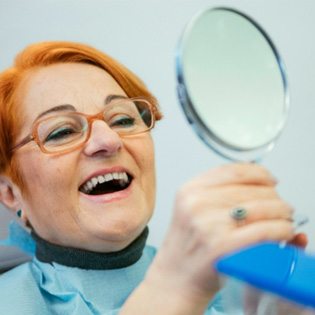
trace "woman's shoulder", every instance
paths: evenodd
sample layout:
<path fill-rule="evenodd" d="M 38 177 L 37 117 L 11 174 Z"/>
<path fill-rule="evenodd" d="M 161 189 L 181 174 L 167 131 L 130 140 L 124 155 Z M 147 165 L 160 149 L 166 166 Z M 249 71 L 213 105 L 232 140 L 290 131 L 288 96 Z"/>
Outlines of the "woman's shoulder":
<path fill-rule="evenodd" d="M 33 274 L 32 269 L 32 262 L 28 262 L 23 264 L 16 267 L 15 268 L 0 275 L 0 291 L 1 297 L 0 310 L 0 314 L 33 314 L 41 308 L 45 309 L 45 305 L 42 304 L 41 293 Z"/>
<path fill-rule="evenodd" d="M 15 295 L 19 292 L 23 292 L 23 294 L 26 294 L 25 289 L 29 290 L 32 286 L 36 286 L 36 282 L 33 276 L 31 269 L 31 262 L 26 262 L 0 275 L 0 289 L 2 299 L 4 294 L 9 296 Z"/>
<path fill-rule="evenodd" d="M 3 298 L 3 293 L 9 293 L 11 289 L 15 292 L 19 291 L 19 289 L 23 287 L 26 283 L 29 285 L 33 282 L 35 283 L 34 279 L 32 279 L 32 274 L 30 266 L 31 262 L 26 262 L 8 271 L 7 271 L 0 275 L 0 291 Z"/>

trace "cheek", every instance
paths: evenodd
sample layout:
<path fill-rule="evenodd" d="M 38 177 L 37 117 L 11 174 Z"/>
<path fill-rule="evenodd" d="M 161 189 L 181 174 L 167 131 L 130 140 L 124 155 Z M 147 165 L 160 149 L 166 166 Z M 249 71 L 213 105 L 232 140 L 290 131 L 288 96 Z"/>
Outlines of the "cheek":
<path fill-rule="evenodd" d="M 146 162 L 146 166 L 148 170 L 148 175 L 150 179 L 152 187 L 154 190 L 155 192 L 155 183 L 156 179 L 155 168 L 155 159 L 154 152 L 152 152 L 152 155 L 148 157 L 147 161 Z"/>
<path fill-rule="evenodd" d="M 43 164 L 40 158 L 36 157 L 34 158 L 30 153 L 27 157 L 20 159 L 19 163 L 20 167 L 19 167 L 21 175 L 23 178 L 28 190 L 32 187 L 32 191 L 37 189 L 35 188 L 39 187 L 43 187 L 41 185 L 45 178 L 45 174 L 42 170 L 43 166 Z"/>
<path fill-rule="evenodd" d="M 152 203 L 151 208 L 155 202 L 156 181 L 155 174 L 155 165 L 154 146 L 151 137 L 147 137 L 149 138 L 138 146 L 137 154 L 138 162 L 137 160 L 139 166 L 142 183 L 142 187 L 147 197 L 150 204 Z"/>
<path fill-rule="evenodd" d="M 141 174 L 145 175 L 145 177 L 149 180 L 155 180 L 155 166 L 154 147 L 152 139 L 150 135 L 146 136 L 142 141 L 138 140 L 137 142 L 131 143 L 129 147 L 130 149 L 129 151 L 136 162 L 140 170 Z"/>
<path fill-rule="evenodd" d="M 146 137 L 136 138 L 129 138 L 124 144 L 126 149 L 133 160 L 133 161 L 137 166 L 143 190 L 144 190 L 151 195 L 155 195 L 155 168 L 154 147 L 152 139 L 150 133 L 144 136 Z"/>
<path fill-rule="evenodd" d="M 65 191 L 66 186 L 71 182 L 68 178 L 71 178 L 71 166 L 75 163 L 61 163 L 60 158 L 58 161 L 55 159 L 42 154 L 32 153 L 29 152 L 20 158 L 19 163 L 21 176 L 23 180 L 27 194 L 33 201 L 44 196 L 46 200 L 51 196 L 57 197 L 59 193 L 58 191 Z"/>

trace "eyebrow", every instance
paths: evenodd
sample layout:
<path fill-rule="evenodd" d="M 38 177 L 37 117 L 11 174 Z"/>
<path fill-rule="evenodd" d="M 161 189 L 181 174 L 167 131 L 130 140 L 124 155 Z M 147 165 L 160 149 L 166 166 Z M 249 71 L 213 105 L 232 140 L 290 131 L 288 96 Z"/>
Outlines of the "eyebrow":
<path fill-rule="evenodd" d="M 59 105 L 51 108 L 39 114 L 35 120 L 39 119 L 41 117 L 50 113 L 56 112 L 59 111 L 66 111 L 64 110 L 71 111 L 76 111 L 76 109 L 73 105 L 67 104 L 62 104 L 64 105 Z"/>
<path fill-rule="evenodd" d="M 76 111 L 76 108 L 72 105 L 68 104 L 64 104 L 62 105 L 58 105 L 51 108 L 41 113 L 37 116 L 35 120 L 36 120 L 46 115 L 54 112 L 63 111 Z M 123 95 L 122 95 L 111 94 L 107 96 L 104 103 L 105 103 L 105 105 L 109 104 L 112 101 L 116 99 L 127 99 L 127 97 Z"/>
<path fill-rule="evenodd" d="M 111 94 L 107 96 L 105 100 L 105 105 L 109 104 L 112 100 L 119 99 L 125 99 L 129 98 L 123 95 Z"/>

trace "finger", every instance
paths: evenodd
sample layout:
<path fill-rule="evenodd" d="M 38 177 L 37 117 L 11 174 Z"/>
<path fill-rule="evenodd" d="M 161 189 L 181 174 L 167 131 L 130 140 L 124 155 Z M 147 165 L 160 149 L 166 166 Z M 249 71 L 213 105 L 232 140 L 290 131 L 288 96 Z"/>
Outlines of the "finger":
<path fill-rule="evenodd" d="M 225 208 L 230 209 L 238 206 L 242 206 L 251 201 L 257 201 L 257 203 L 263 202 L 265 200 L 279 200 L 278 194 L 273 187 L 265 186 L 255 186 L 236 185 L 232 186 L 222 186 L 210 189 L 203 189 L 199 186 L 189 190 L 180 190 L 176 199 L 179 206 L 185 208 L 193 209 L 194 212 L 203 210 L 207 211 Z"/>
<path fill-rule="evenodd" d="M 240 207 L 226 207 L 222 208 L 218 207 L 212 208 L 209 205 L 207 208 L 207 203 L 199 203 L 197 206 L 199 209 L 192 213 L 191 216 L 196 222 L 200 221 L 209 226 L 212 225 L 223 225 L 223 224 L 234 227 L 239 227 L 238 222 L 233 217 L 232 213 L 233 209 L 238 208 L 243 208 L 246 212 L 246 216 L 243 221 L 241 225 L 248 224 L 252 224 L 253 222 L 265 220 L 278 220 L 282 219 L 294 224 L 293 219 L 292 219 L 294 211 L 292 207 L 281 199 L 274 199 L 270 200 L 249 201 L 242 203 Z"/>
<path fill-rule="evenodd" d="M 289 241 L 293 238 L 294 234 L 294 228 L 292 222 L 285 220 L 279 220 L 257 221 L 253 223 L 240 228 L 235 231 L 235 235 L 236 240 L 244 241 L 245 242 L 247 238 L 250 243 L 254 243 L 264 241 Z"/>
<path fill-rule="evenodd" d="M 192 182 L 202 182 L 206 185 L 211 186 L 221 185 L 240 184 L 267 185 L 272 186 L 276 185 L 277 182 L 270 172 L 260 165 L 251 163 L 237 163 L 233 164 L 227 164 L 214 169 L 212 169 L 195 178 Z"/>
<path fill-rule="evenodd" d="M 308 243 L 308 239 L 306 234 L 304 233 L 298 233 L 298 235 L 297 233 L 289 243 L 296 246 L 303 248 L 305 248 L 306 247 Z"/>
<path fill-rule="evenodd" d="M 294 211 L 292 207 L 287 203 L 280 199 L 272 199 L 270 200 L 252 200 L 241 203 L 239 207 L 245 209 L 246 213 L 246 217 L 243 223 L 246 224 L 252 223 L 256 221 L 264 220 L 268 220 L 281 219 L 288 220 L 292 222 L 292 218 Z M 229 210 L 229 214 L 230 214 L 233 208 Z M 232 221 L 233 219 L 230 215 Z"/>
<path fill-rule="evenodd" d="M 215 244 L 217 251 L 218 256 L 220 256 L 233 251 L 238 250 L 244 247 L 259 243 L 263 241 L 290 241 L 294 236 L 294 230 L 292 225 L 289 221 L 283 220 L 271 220 L 269 221 L 260 221 L 235 229 L 225 238 L 218 239 L 218 244 Z"/>

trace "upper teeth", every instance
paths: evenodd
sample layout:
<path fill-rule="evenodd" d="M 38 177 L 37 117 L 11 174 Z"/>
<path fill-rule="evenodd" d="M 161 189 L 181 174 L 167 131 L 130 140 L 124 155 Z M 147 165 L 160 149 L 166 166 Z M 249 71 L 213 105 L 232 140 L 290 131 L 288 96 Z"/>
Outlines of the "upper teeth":
<path fill-rule="evenodd" d="M 114 179 L 116 180 L 120 180 L 122 184 L 124 184 L 128 182 L 128 176 L 126 172 L 115 172 L 111 173 L 108 173 L 104 175 L 99 175 L 92 178 L 83 185 L 82 191 L 85 193 L 89 193 L 95 187 L 99 184 L 101 184 L 107 182 L 108 182 Z"/>

